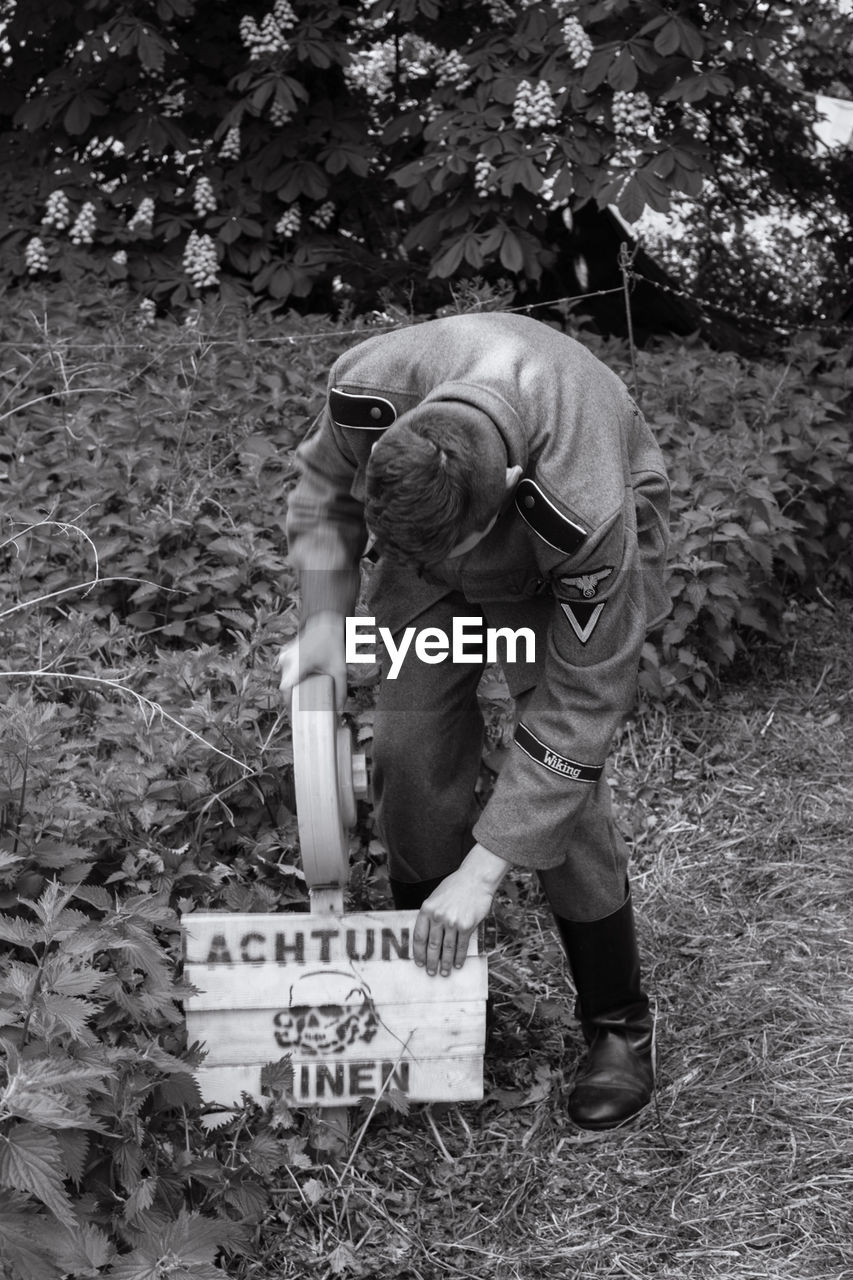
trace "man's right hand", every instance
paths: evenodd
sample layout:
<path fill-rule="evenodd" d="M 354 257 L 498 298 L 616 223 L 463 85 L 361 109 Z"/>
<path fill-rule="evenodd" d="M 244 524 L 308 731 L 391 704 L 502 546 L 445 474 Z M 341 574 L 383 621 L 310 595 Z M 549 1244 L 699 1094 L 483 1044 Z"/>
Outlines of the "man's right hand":
<path fill-rule="evenodd" d="M 281 672 L 280 688 L 285 698 L 289 700 L 293 688 L 310 674 L 323 673 L 330 675 L 334 682 L 337 714 L 342 714 L 347 694 L 344 617 L 337 613 L 328 611 L 313 615 L 307 620 L 297 638 L 282 648 L 277 659 Z"/>

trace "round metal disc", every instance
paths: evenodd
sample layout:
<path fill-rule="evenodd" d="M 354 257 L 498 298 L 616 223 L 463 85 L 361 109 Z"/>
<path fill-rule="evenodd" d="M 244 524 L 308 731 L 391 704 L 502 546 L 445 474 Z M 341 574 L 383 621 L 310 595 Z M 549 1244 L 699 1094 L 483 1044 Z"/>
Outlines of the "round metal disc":
<path fill-rule="evenodd" d="M 348 803 L 347 792 L 352 795 L 351 775 L 344 789 L 343 806 L 340 775 L 347 771 L 339 762 L 349 760 L 350 744 L 341 742 L 334 698 L 334 684 L 331 676 L 316 674 L 306 678 L 294 688 L 291 714 L 297 818 L 303 869 L 309 887 L 345 885 L 349 875 L 347 828 L 354 823 L 355 802 Z"/>

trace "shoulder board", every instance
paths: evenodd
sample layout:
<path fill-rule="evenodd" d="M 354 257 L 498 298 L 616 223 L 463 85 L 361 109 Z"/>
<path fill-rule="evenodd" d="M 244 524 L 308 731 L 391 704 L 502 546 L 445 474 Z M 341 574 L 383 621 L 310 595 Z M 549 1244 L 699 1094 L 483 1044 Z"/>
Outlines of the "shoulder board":
<path fill-rule="evenodd" d="M 368 394 L 358 394 L 332 389 L 329 394 L 329 409 L 334 425 L 369 431 L 382 432 L 396 420 L 397 414 L 394 405 L 384 397 Z"/>
<path fill-rule="evenodd" d="M 571 555 L 578 551 L 588 536 L 587 531 L 562 513 L 550 500 L 534 480 L 526 477 L 519 482 L 514 495 L 515 506 L 524 521 L 540 538 L 553 548 L 567 555 Z"/>

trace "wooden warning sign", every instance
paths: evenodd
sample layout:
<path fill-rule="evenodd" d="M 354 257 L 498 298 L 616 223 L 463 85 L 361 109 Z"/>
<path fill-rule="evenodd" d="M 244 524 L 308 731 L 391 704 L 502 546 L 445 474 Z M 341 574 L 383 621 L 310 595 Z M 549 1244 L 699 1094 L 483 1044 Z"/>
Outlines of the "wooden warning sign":
<path fill-rule="evenodd" d="M 293 1102 L 340 1108 L 394 1087 L 413 1101 L 472 1100 L 482 1098 L 487 962 L 474 936 L 464 966 L 447 977 L 430 976 L 413 962 L 412 947 L 416 910 L 345 915 L 196 913 L 182 917 L 186 979 L 199 993 L 186 999 L 188 1039 L 204 1043 L 208 1054 L 197 1075 L 204 1100 L 231 1105 L 244 1093 L 260 1097 L 261 1067 L 289 1055 L 294 1071 Z"/>

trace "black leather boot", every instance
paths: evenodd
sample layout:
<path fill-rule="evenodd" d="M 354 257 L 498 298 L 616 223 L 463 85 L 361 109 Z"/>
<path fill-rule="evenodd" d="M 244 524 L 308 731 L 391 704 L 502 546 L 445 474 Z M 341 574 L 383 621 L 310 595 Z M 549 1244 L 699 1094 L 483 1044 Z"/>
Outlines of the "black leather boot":
<path fill-rule="evenodd" d="M 414 882 L 404 882 L 390 877 L 390 886 L 395 907 L 399 910 L 418 910 L 439 884 L 444 877 L 438 877 L 429 880 Z"/>
<path fill-rule="evenodd" d="M 579 1068 L 568 1103 L 569 1116 L 581 1129 L 604 1130 L 618 1127 L 638 1113 L 650 1101 L 654 1086 L 653 1043 L 654 1024 L 647 997 L 642 988 L 630 892 L 623 906 L 612 915 L 595 922 L 574 922 L 555 917 L 577 991 L 576 1012 L 589 1048 L 587 1056 Z"/>

